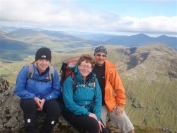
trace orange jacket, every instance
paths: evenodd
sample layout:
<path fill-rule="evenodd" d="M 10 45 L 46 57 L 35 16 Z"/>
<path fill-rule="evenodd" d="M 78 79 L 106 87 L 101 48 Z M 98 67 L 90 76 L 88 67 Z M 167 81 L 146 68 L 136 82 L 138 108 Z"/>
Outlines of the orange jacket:
<path fill-rule="evenodd" d="M 104 97 L 106 105 L 109 111 L 112 112 L 113 109 L 116 105 L 117 104 L 120 106 L 124 106 L 126 101 L 125 91 L 121 80 L 118 73 L 115 65 L 109 61 L 107 60 L 105 60 L 105 95 Z"/>

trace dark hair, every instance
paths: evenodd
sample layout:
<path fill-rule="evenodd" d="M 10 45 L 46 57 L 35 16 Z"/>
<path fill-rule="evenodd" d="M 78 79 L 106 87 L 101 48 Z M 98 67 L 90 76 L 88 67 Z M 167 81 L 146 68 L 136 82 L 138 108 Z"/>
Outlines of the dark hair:
<path fill-rule="evenodd" d="M 95 64 L 95 60 L 94 59 L 91 55 L 87 54 L 83 54 L 85 55 L 81 55 L 80 59 L 79 57 L 78 65 L 79 65 L 84 61 L 88 62 L 86 63 L 91 63 L 91 67 L 94 68 Z"/>

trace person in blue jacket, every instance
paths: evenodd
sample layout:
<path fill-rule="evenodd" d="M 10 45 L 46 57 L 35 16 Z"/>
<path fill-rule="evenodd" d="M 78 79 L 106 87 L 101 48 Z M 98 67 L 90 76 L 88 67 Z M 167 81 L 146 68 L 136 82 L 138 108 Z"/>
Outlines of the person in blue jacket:
<path fill-rule="evenodd" d="M 79 59 L 78 64 L 74 69 L 74 73 L 71 75 L 67 77 L 62 86 L 62 94 L 64 103 L 64 107 L 63 114 L 64 118 L 76 128 L 79 129 L 85 129 L 90 133 L 107 133 L 107 130 L 102 123 L 100 118 L 102 105 L 102 96 L 100 87 L 98 82 L 92 70 L 95 64 L 95 62 L 93 58 L 89 55 L 82 55 Z"/>
<path fill-rule="evenodd" d="M 43 47 L 39 49 L 38 49 L 35 55 L 35 62 L 31 65 L 33 65 L 34 72 L 32 78 L 28 79 L 28 72 L 29 66 L 26 66 L 22 68 L 17 77 L 16 82 L 16 86 L 14 92 L 15 94 L 21 98 L 20 103 L 20 105 L 23 111 L 25 124 L 26 129 L 28 133 L 37 133 L 37 113 L 38 111 L 42 111 L 46 112 L 46 117 L 45 119 L 42 127 L 40 133 L 51 133 L 60 115 L 60 108 L 58 102 L 55 100 L 59 97 L 60 93 L 60 86 L 58 73 L 55 68 L 53 73 L 54 77 L 50 83 L 49 75 L 49 71 L 50 67 L 49 67 L 51 60 L 51 51 L 49 48 Z"/>

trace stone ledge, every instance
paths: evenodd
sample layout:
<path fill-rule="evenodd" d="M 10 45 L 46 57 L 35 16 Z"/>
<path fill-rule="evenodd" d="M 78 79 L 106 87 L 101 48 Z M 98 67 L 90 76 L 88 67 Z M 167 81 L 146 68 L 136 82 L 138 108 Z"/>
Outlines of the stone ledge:
<path fill-rule="evenodd" d="M 0 84 L 1 82 L 0 89 L 0 129 L 0 133 L 25 133 L 24 126 L 23 112 L 21 109 L 19 102 L 20 102 L 20 98 L 13 93 L 14 89 L 15 88 L 10 88 L 9 85 L 8 81 L 1 78 L 0 79 Z M 60 132 L 67 133 L 85 133 L 85 130 L 79 131 L 74 128 L 64 119 L 62 115 L 61 115 L 56 125 L 53 130 L 54 133 Z M 112 133 L 119 133 L 109 121 L 108 122 L 108 126 L 112 131 Z M 39 128 L 44 118 L 44 116 L 42 115 L 38 117 Z"/>

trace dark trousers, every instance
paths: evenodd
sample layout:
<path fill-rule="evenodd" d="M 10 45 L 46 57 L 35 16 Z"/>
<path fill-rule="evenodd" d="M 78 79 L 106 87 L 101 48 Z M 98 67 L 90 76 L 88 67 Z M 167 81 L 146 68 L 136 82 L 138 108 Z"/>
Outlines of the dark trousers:
<path fill-rule="evenodd" d="M 53 100 L 45 101 L 43 108 L 43 111 L 46 113 L 46 117 L 43 124 L 41 131 L 41 133 L 51 133 L 53 129 L 53 128 L 58 120 L 61 111 L 58 102 L 56 100 L 52 99 Z M 25 126 L 28 133 L 37 133 L 37 105 L 34 100 L 35 99 L 23 99 L 25 100 L 21 100 L 20 105 L 22 109 L 24 114 Z"/>
<path fill-rule="evenodd" d="M 98 121 L 91 117 L 82 115 L 75 115 L 72 113 L 68 111 L 63 111 L 62 113 L 64 117 L 69 123 L 73 125 L 73 127 L 77 128 L 78 129 L 85 129 L 90 133 L 99 133 L 99 126 Z M 102 128 L 102 132 L 100 133 L 108 133 L 107 129 L 106 128 Z"/>

